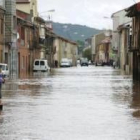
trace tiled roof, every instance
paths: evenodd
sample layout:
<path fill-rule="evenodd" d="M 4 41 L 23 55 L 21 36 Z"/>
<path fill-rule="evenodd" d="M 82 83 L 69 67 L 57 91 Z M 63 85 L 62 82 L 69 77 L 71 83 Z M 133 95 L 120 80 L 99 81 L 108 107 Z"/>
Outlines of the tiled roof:
<path fill-rule="evenodd" d="M 106 37 L 105 39 L 100 42 L 102 43 L 111 43 L 111 38 L 110 37 Z"/>
<path fill-rule="evenodd" d="M 29 3 L 31 1 L 27 0 L 16 0 L 17 3 Z"/>
<path fill-rule="evenodd" d="M 140 2 L 138 3 L 137 3 L 133 5 L 126 9 L 124 10 L 127 12 L 126 16 L 131 17 L 139 16 L 140 14 Z"/>

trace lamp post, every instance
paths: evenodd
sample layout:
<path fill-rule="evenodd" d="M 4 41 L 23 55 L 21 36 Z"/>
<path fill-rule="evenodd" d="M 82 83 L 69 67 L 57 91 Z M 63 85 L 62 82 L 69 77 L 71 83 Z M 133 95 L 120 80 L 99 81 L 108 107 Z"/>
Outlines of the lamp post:
<path fill-rule="evenodd" d="M 108 27 L 107 26 L 106 30 L 110 30 L 112 25 L 112 22 L 111 17 L 107 16 L 104 16 L 103 19 L 104 19 L 109 22 L 105 22 L 109 25 L 107 25 Z M 111 21 L 111 22 L 110 23 L 110 21 Z"/>
<path fill-rule="evenodd" d="M 47 17 L 46 23 L 47 25 L 47 27 L 52 28 L 54 28 L 52 26 L 52 22 L 53 18 L 52 17 L 52 13 L 55 12 L 55 9 L 50 9 L 52 10 L 44 11 L 39 13 L 41 17 Z M 46 14 L 47 12 L 47 16 L 43 14 Z"/>
<path fill-rule="evenodd" d="M 38 14 L 49 12 L 55 12 L 55 9 L 51 9 L 51 10 L 41 12 Z"/>
<path fill-rule="evenodd" d="M 49 36 L 48 34 L 46 40 L 47 44 L 46 42 L 46 47 L 50 48 L 49 49 L 48 52 L 49 50 L 48 54 L 48 58 L 49 57 L 48 59 L 51 61 L 49 62 L 50 66 L 50 72 L 52 67 L 52 62 L 53 48 L 53 37 L 51 33 L 50 34 Z M 46 14 L 47 12 L 47 16 L 46 25 L 49 29 L 53 30 L 52 21 L 52 13 L 55 12 L 55 9 L 51 9 L 51 10 L 40 12 L 41 16 L 44 17 L 42 14 Z"/>

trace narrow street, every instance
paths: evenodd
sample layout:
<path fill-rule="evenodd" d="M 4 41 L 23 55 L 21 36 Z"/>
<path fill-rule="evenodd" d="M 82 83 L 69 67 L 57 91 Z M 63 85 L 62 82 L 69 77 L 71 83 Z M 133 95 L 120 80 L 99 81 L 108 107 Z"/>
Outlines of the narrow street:
<path fill-rule="evenodd" d="M 3 103 L 4 105 L 3 110 L 0 115 L 0 140 L 136 140 L 140 139 L 140 93 L 137 85 L 132 82 L 131 76 L 123 75 L 118 69 L 114 69 L 111 67 L 97 67 L 93 66 L 85 67 L 78 66 L 78 67 L 54 69 L 52 73 L 35 73 L 28 78 L 15 81 L 7 80 L 5 85 L 3 85 Z"/>

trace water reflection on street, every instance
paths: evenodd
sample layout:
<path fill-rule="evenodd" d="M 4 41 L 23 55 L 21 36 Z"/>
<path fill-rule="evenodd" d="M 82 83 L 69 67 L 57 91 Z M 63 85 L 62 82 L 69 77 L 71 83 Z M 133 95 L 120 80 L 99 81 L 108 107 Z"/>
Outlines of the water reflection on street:
<path fill-rule="evenodd" d="M 4 107 L 2 112 L 0 112 L 0 140 L 136 140 L 140 139 L 140 84 L 132 81 L 131 77 L 121 73 L 119 70 L 108 67 L 94 67 L 96 66 L 82 67 L 78 67 L 68 68 L 54 69 L 52 73 L 43 73 L 37 72 L 26 78 L 15 80 L 7 80 L 5 85 L 3 85 L 3 101 Z"/>

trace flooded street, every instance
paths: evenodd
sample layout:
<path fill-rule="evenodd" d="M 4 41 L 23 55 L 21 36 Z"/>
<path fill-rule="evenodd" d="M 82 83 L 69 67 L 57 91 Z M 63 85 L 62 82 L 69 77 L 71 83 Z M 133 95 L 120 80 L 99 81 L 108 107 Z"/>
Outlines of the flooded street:
<path fill-rule="evenodd" d="M 131 76 L 123 75 L 119 70 L 108 67 L 94 67 L 96 66 L 83 67 L 79 67 L 55 69 L 52 74 L 40 73 L 36 73 L 28 78 L 15 81 L 7 80 L 6 84 L 3 87 L 2 94 L 3 92 L 3 103 L 4 105 L 3 110 L 0 115 L 0 140 L 140 140 L 140 90 L 137 83 L 132 82 Z"/>

